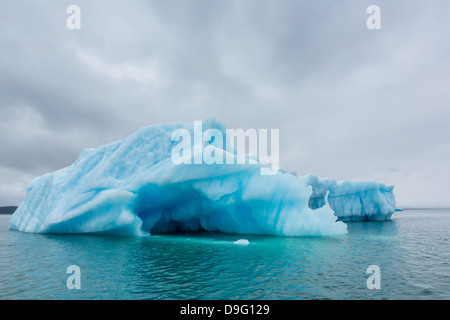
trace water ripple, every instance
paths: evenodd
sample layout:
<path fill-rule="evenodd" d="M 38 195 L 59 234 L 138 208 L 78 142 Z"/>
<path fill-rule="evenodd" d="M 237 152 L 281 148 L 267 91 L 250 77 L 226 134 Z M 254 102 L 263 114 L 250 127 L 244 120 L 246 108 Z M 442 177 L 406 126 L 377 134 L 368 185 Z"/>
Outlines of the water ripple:
<path fill-rule="evenodd" d="M 233 243 L 243 235 L 212 233 L 130 237 L 79 235 L 53 235 L 31 234 L 8 230 L 8 216 L 0 216 L 0 299 L 450 299 L 449 279 L 450 271 L 450 211 L 406 211 L 390 222 L 348 223 L 349 235 L 330 237 L 306 237 L 294 238 L 263 236 L 244 236 L 251 242 L 243 247 Z M 82 269 L 81 290 L 70 290 L 66 287 L 67 267 L 74 264 Z M 381 270 L 381 290 L 369 290 L 365 284 L 369 275 L 365 272 L 370 265 L 378 265 Z"/>

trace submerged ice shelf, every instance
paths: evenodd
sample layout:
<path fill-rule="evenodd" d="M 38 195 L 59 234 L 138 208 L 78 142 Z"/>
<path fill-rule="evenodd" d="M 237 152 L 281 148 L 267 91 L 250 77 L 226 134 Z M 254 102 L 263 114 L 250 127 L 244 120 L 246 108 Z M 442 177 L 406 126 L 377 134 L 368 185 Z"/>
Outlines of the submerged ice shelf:
<path fill-rule="evenodd" d="M 272 175 L 262 175 L 260 169 L 267 166 L 259 162 L 240 164 L 175 164 L 171 157 L 171 153 L 176 143 L 170 139 L 174 130 L 182 128 L 192 133 L 194 129 L 193 123 L 164 123 L 143 128 L 123 140 L 96 148 L 84 150 L 75 162 L 70 166 L 34 179 L 28 186 L 26 197 L 10 220 L 10 228 L 26 232 L 49 233 L 100 233 L 134 235 L 142 235 L 175 231 L 216 231 L 245 234 L 266 234 L 292 236 L 346 234 L 347 230 L 345 223 L 338 221 L 338 216 L 344 220 L 389 219 L 395 208 L 395 202 L 391 187 L 375 182 L 339 182 L 310 175 L 298 178 L 294 175 L 280 170 Z M 232 148 L 224 147 L 221 141 L 201 141 L 214 148 L 215 152 L 222 152 L 229 157 L 239 157 Z M 226 127 L 212 119 L 203 122 L 202 130 L 217 129 L 225 134 Z"/>

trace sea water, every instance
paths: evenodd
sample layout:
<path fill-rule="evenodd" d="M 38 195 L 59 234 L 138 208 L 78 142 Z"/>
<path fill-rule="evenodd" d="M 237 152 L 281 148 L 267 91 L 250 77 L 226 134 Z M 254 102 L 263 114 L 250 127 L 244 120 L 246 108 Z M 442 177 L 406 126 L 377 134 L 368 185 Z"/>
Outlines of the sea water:
<path fill-rule="evenodd" d="M 9 230 L 10 215 L 0 215 L 0 299 L 450 299 L 450 210 L 407 210 L 394 213 L 392 221 L 380 222 L 360 222 L 348 223 L 348 235 L 320 237 L 285 237 L 208 233 L 189 233 L 135 237 L 95 235 L 35 234 Z M 69 285 L 73 275 L 71 266 L 77 266 L 79 290 Z M 379 284 L 378 288 L 371 287 L 375 276 Z M 378 267 L 379 272 L 371 274 L 371 266 Z"/>

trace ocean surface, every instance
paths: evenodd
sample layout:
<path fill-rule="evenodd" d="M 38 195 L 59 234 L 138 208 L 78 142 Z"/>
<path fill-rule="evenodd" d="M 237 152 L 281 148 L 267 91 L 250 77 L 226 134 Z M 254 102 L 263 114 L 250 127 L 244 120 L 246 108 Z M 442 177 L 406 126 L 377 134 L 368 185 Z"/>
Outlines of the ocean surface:
<path fill-rule="evenodd" d="M 0 215 L 0 299 L 450 299 L 450 210 L 407 210 L 393 214 L 393 221 L 348 223 L 348 235 L 326 237 L 284 237 L 207 233 L 192 233 L 138 237 L 87 235 L 32 234 L 9 230 L 10 215 Z M 380 289 L 368 289 L 367 280 L 373 275 L 366 272 L 370 265 L 379 266 Z M 80 289 L 69 289 L 66 282 L 73 274 L 66 271 L 70 265 L 78 265 Z M 234 244 L 239 239 L 249 240 L 248 245 Z"/>

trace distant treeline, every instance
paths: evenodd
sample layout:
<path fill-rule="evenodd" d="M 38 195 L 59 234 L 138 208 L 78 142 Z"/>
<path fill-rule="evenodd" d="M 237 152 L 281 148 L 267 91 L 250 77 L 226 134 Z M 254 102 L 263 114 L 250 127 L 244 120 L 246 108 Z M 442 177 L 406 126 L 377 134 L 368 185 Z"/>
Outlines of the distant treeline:
<path fill-rule="evenodd" d="M 17 208 L 17 206 L 1 206 L 0 209 L 0 214 L 13 214 Z"/>

